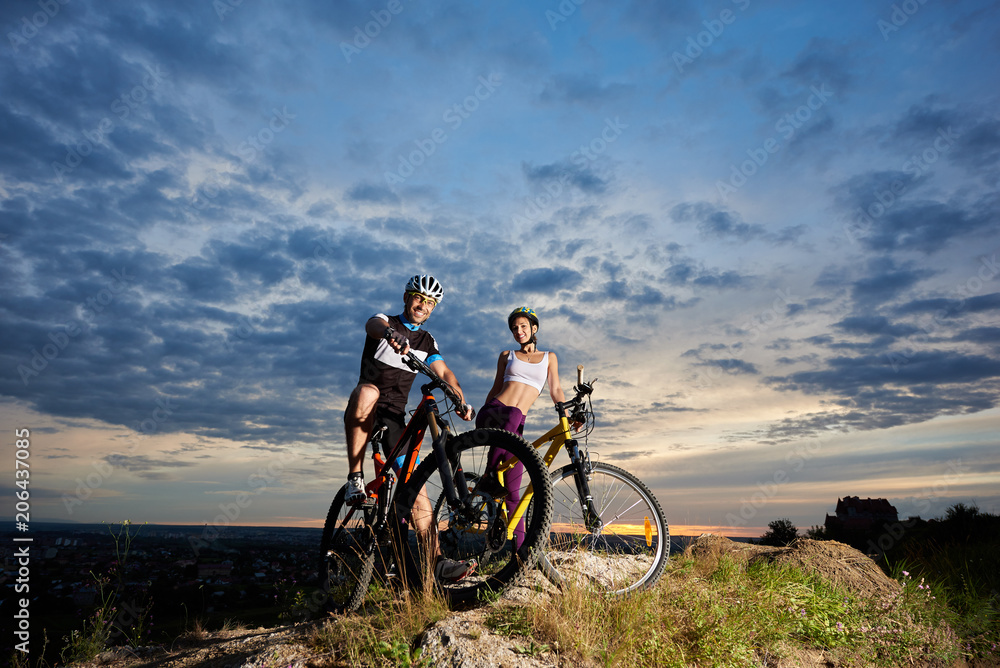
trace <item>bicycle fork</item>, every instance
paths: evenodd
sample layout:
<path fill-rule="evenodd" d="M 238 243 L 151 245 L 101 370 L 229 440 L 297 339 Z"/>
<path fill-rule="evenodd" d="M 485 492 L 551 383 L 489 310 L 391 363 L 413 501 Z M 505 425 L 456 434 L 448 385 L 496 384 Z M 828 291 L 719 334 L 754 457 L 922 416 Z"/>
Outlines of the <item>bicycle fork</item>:
<path fill-rule="evenodd" d="M 466 499 L 460 498 L 456 488 L 456 480 L 467 497 L 465 477 L 460 465 L 456 463 L 454 472 L 448 458 L 445 446 L 449 432 L 438 424 L 436 415 L 432 410 L 428 415 L 428 423 L 432 437 L 432 447 L 442 483 L 443 491 L 449 507 L 452 511 L 464 509 Z"/>
<path fill-rule="evenodd" d="M 491 498 L 495 496 L 494 492 L 505 494 L 503 472 L 513 466 L 514 462 L 499 462 L 496 466 L 496 471 L 486 471 L 487 475 L 477 481 L 474 489 L 470 492 L 467 479 L 459 458 L 452 462 L 448 457 L 445 446 L 448 434 L 447 429 L 440 429 L 435 416 L 432 412 L 427 418 L 432 436 L 432 446 L 441 476 L 443 492 L 450 510 L 464 522 L 476 523 L 480 519 L 479 508 L 474 507 L 473 499 L 481 492 L 487 492 Z M 509 514 L 504 500 L 500 505 L 499 510 L 493 518 L 486 530 L 487 538 L 487 548 L 492 554 L 501 551 L 506 541 L 513 540 L 513 532 L 526 510 L 534 492 L 530 484 L 513 514 Z M 497 478 L 495 482 L 499 487 L 495 490 L 493 481 L 487 479 L 495 472 Z"/>
<path fill-rule="evenodd" d="M 589 485 L 590 476 L 589 456 L 581 451 L 576 439 L 567 439 L 565 446 L 568 455 L 576 468 L 576 473 L 574 477 L 585 525 L 592 534 L 600 534 L 603 528 L 603 522 L 595 505 Z"/>

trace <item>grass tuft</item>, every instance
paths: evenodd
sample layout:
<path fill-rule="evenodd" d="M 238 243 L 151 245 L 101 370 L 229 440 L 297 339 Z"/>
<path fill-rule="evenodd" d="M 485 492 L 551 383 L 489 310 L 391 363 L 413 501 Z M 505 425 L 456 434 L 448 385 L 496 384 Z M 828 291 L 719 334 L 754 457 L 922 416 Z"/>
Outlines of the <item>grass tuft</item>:
<path fill-rule="evenodd" d="M 414 640 L 430 625 L 444 618 L 448 613 L 447 603 L 439 593 L 432 587 L 395 596 L 381 584 L 374 583 L 370 588 L 366 604 L 359 613 L 334 616 L 324 622 L 313 633 L 310 644 L 318 652 L 330 655 L 345 665 L 360 666 L 423 666 L 428 664 L 412 647 Z"/>

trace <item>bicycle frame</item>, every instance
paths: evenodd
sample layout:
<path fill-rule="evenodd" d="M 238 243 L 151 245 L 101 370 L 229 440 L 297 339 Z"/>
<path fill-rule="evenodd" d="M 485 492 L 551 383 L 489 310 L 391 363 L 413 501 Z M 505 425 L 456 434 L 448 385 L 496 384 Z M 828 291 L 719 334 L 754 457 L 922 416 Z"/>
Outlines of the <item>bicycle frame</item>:
<path fill-rule="evenodd" d="M 407 362 L 413 369 L 431 377 L 433 381 L 421 386 L 422 399 L 398 440 L 384 457 L 378 448 L 378 439 L 372 438 L 372 457 L 376 467 L 374 479 L 365 486 L 369 497 L 375 496 L 378 504 L 378 527 L 383 527 L 388 514 L 389 500 L 395 487 L 396 473 L 392 465 L 405 450 L 406 456 L 399 470 L 402 485 L 408 482 L 416 464 L 426 430 L 431 430 L 431 445 L 448 505 L 453 510 L 461 512 L 469 508 L 470 493 L 461 465 L 453 470 L 445 447 L 451 432 L 446 422 L 442 422 L 437 402 L 433 395 L 433 389 L 440 389 L 457 405 L 453 394 L 424 362 L 411 356 Z M 519 512 L 512 517 L 508 512 L 507 535 L 511 538 L 519 520 L 527 508 L 527 502 L 523 500 L 518 507 Z M 498 477 L 503 483 L 503 472 L 514 466 L 512 461 L 498 466 Z M 526 498 L 530 500 L 533 489 L 529 486 Z"/>
<path fill-rule="evenodd" d="M 371 454 L 375 467 L 375 475 L 372 481 L 366 484 L 366 490 L 369 499 L 375 496 L 377 509 L 374 530 L 380 533 L 387 525 L 389 503 L 396 488 L 396 474 L 392 465 L 407 445 L 412 442 L 412 448 L 407 448 L 407 455 L 400 469 L 403 484 L 408 480 L 415 466 L 426 429 L 428 411 L 437 412 L 436 404 L 432 396 L 425 392 L 425 396 L 415 411 L 396 444 L 387 448 L 388 452 L 384 457 L 379 447 L 381 433 L 371 439 L 372 450 Z M 360 507 L 359 505 L 348 512 L 347 519 L 353 516 Z"/>
<path fill-rule="evenodd" d="M 576 398 L 556 405 L 556 410 L 559 414 L 559 423 L 530 444 L 532 448 L 539 449 L 548 442 L 553 442 L 542 458 L 544 465 L 550 468 L 560 449 L 565 447 L 571 461 L 578 466 L 577 486 L 581 497 L 586 503 L 588 529 L 600 528 L 600 522 L 587 481 L 586 458 L 580 456 L 580 448 L 576 439 L 571 436 L 573 428 L 569 421 L 568 409 L 577 405 L 583 393 L 578 393 Z M 530 484 L 507 523 L 507 540 L 514 538 L 514 529 L 521 518 L 527 511 L 533 492 Z M 502 473 L 514 466 L 515 462 L 511 459 L 501 464 L 498 468 L 501 484 L 503 480 Z M 578 387 L 583 387 L 584 383 L 581 378 Z M 578 370 L 582 375 L 583 371 L 582 366 Z"/>
<path fill-rule="evenodd" d="M 547 443 L 551 443 L 542 460 L 546 467 L 550 467 L 560 449 L 565 448 L 570 459 L 577 467 L 578 473 L 576 480 L 580 497 L 585 503 L 588 530 L 598 530 L 602 524 L 597 510 L 593 504 L 593 499 L 588 483 L 587 458 L 580 455 L 578 441 L 572 437 L 572 426 L 569 420 L 569 409 L 578 407 L 583 397 L 589 395 L 592 390 L 591 385 L 582 381 L 583 366 L 579 365 L 578 373 L 577 396 L 573 399 L 555 405 L 559 418 L 559 423 L 543 435 L 531 443 L 532 447 L 540 449 Z M 508 539 L 513 538 L 513 530 L 526 511 L 532 496 L 532 489 L 530 485 L 515 510 L 508 524 Z M 514 464 L 512 459 L 500 465 L 500 471 L 506 471 Z"/>
<path fill-rule="evenodd" d="M 397 442 L 390 448 L 386 448 L 388 452 L 384 457 L 378 448 L 379 440 L 371 439 L 372 447 L 372 458 L 376 465 L 375 478 L 365 486 L 371 497 L 386 481 L 396 478 L 391 464 L 400 456 L 405 445 L 413 441 L 414 446 L 407 451 L 407 455 L 400 469 L 404 483 L 408 480 L 414 468 L 428 423 L 427 414 L 428 409 L 436 413 L 437 409 L 433 396 L 424 392 L 424 396 Z"/>
<path fill-rule="evenodd" d="M 570 400 L 556 403 L 559 423 L 532 443 L 544 464 L 550 469 L 555 502 L 547 551 L 539 560 L 539 566 L 549 580 L 559 586 L 569 582 L 592 583 L 616 595 L 647 588 L 657 582 L 669 557 L 669 528 L 661 506 L 645 484 L 628 471 L 604 462 L 591 460 L 586 441 L 593 425 L 590 399 L 595 381 L 583 382 L 581 365 L 574 396 Z M 552 465 L 560 448 L 565 448 L 570 460 L 568 465 Z"/>
<path fill-rule="evenodd" d="M 579 407 L 584 397 L 589 396 L 592 391 L 592 383 L 584 383 L 582 379 L 583 365 L 577 365 L 578 381 L 576 387 L 577 395 L 572 400 L 557 403 L 555 407 L 559 418 L 559 423 L 543 435 L 531 443 L 532 447 L 540 450 L 546 443 L 551 443 L 542 459 L 546 467 L 551 467 L 552 463 L 560 450 L 565 448 L 571 462 L 577 467 L 576 484 L 586 516 L 587 528 L 592 531 L 599 530 L 602 524 L 598 512 L 593 503 L 593 498 L 589 486 L 588 457 L 581 455 L 578 441 L 572 437 L 572 427 L 569 417 L 569 410 Z"/>

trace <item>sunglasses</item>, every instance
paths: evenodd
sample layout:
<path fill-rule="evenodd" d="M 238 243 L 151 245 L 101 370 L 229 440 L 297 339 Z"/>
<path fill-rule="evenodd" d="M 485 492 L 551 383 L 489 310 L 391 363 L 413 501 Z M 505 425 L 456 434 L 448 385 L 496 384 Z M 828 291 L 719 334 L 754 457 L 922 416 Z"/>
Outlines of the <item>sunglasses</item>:
<path fill-rule="evenodd" d="M 437 302 L 436 300 L 423 294 L 414 292 L 410 292 L 409 295 L 419 301 L 418 303 L 428 304 L 432 307 L 436 306 Z"/>

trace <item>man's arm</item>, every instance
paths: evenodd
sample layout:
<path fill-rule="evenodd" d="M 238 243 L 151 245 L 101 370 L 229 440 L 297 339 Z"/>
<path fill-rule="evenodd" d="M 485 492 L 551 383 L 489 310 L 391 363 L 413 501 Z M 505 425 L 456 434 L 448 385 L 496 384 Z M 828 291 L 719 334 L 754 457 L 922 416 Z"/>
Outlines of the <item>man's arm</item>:
<path fill-rule="evenodd" d="M 459 415 L 463 420 L 470 421 L 472 418 L 472 407 L 465 402 L 464 394 L 454 374 L 446 364 L 443 359 L 437 359 L 429 364 L 430 368 L 439 376 L 452 387 L 459 396 L 462 402 L 468 406 L 467 410 Z"/>
<path fill-rule="evenodd" d="M 374 339 L 384 339 L 385 333 L 389 326 L 388 321 L 378 316 L 373 316 L 366 322 L 365 329 L 368 336 Z M 409 344 L 401 334 L 398 338 L 392 338 L 388 339 L 388 343 L 392 349 L 400 355 L 406 355 L 409 351 Z"/>

